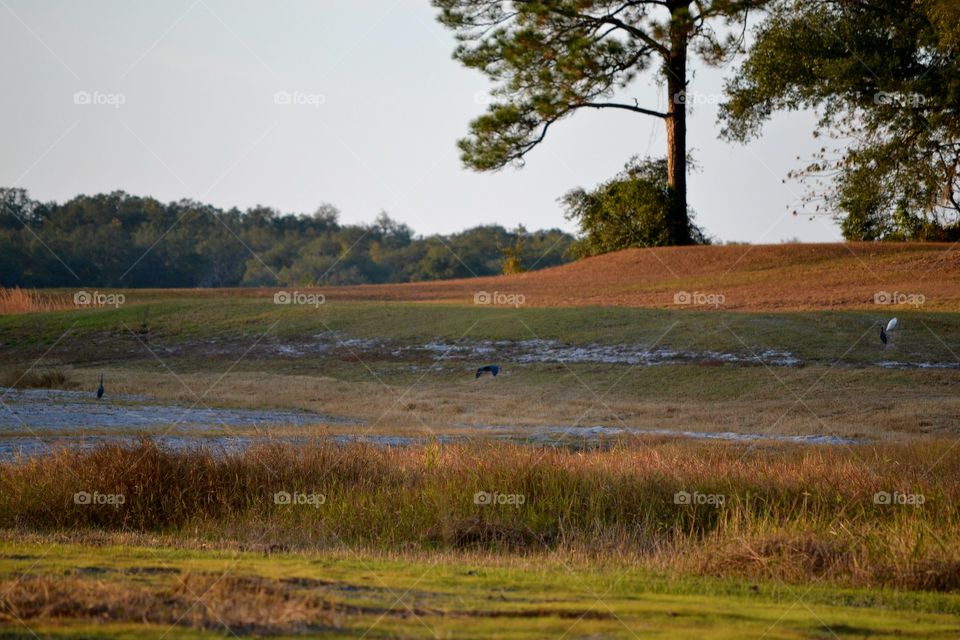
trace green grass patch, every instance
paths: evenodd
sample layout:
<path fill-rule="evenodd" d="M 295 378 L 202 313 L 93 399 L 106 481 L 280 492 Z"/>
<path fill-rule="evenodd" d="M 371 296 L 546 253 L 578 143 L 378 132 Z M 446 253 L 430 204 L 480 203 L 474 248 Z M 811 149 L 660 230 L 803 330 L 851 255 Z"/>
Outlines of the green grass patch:
<path fill-rule="evenodd" d="M 960 342 L 960 314 L 896 310 L 900 323 L 893 345 L 885 349 L 878 340 L 879 325 L 893 313 L 888 310 L 803 313 L 744 313 L 709 311 L 608 308 L 502 308 L 468 305 L 354 302 L 330 302 L 317 308 L 306 306 L 279 306 L 255 297 L 178 298 L 174 293 L 140 302 L 132 291 L 126 304 L 119 308 L 84 309 L 0 317 L 0 339 L 7 348 L 37 349 L 50 346 L 61 338 L 63 350 L 82 350 L 84 342 L 95 336 L 133 342 L 131 334 L 146 325 L 150 340 L 158 344 L 182 344 L 213 338 L 251 342 L 266 333 L 293 342 L 311 340 L 314 335 L 334 333 L 343 338 L 373 338 L 394 346 L 417 345 L 432 341 L 500 341 L 555 340 L 568 345 L 636 345 L 701 352 L 735 353 L 748 357 L 772 350 L 788 352 L 807 362 L 869 364 L 890 360 L 919 363 L 959 361 L 949 345 Z"/>
<path fill-rule="evenodd" d="M 430 559 L 362 553 L 278 554 L 115 545 L 91 545 L 19 540 L 9 536 L 0 546 L 0 577 L 9 589 L 0 602 L 30 612 L 19 593 L 35 582 L 46 584 L 68 578 L 75 587 L 73 605 L 84 603 L 86 582 L 101 583 L 101 607 L 110 613 L 96 620 L 80 606 L 67 616 L 36 616 L 7 621 L 1 636 L 19 638 L 34 633 L 42 637 L 207 637 L 228 631 L 244 637 L 252 626 L 280 637 L 297 637 L 305 633 L 321 637 L 489 637 L 528 638 L 550 636 L 590 637 L 737 638 L 764 635 L 774 638 L 863 637 L 947 637 L 960 631 L 957 596 L 838 589 L 821 586 L 797 587 L 767 582 L 741 586 L 719 580 L 678 578 L 616 565 L 590 566 L 547 558 L 454 556 Z M 210 615 L 174 623 L 134 624 L 106 603 L 133 591 L 157 594 L 177 593 L 178 585 L 208 576 L 237 586 L 255 581 L 262 593 L 279 594 L 289 606 L 309 598 L 322 598 L 338 615 L 313 621 L 306 613 L 294 624 L 275 613 L 273 622 L 262 620 L 263 612 L 249 608 L 245 626 L 229 615 L 227 607 L 243 607 L 243 603 L 229 601 L 222 590 L 211 589 L 198 595 L 197 607 Z"/>

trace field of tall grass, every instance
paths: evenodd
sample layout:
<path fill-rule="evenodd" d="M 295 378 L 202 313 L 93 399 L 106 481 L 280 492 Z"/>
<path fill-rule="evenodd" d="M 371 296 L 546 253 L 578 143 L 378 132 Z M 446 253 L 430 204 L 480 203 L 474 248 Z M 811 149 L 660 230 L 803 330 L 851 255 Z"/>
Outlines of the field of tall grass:
<path fill-rule="evenodd" d="M 0 464 L 0 526 L 10 531 L 73 534 L 80 532 L 148 532 L 274 550 L 350 548 L 367 551 L 470 551 L 530 555 L 548 553 L 623 562 L 654 569 L 696 574 L 803 582 L 816 579 L 839 585 L 946 591 L 960 590 L 960 450 L 944 441 L 849 447 L 753 446 L 662 439 L 624 443 L 610 449 L 581 451 L 497 443 L 387 447 L 358 444 L 344 445 L 321 439 L 306 444 L 268 443 L 233 453 L 166 449 L 146 440 L 133 445 L 109 445 L 85 451 L 72 450 Z"/>

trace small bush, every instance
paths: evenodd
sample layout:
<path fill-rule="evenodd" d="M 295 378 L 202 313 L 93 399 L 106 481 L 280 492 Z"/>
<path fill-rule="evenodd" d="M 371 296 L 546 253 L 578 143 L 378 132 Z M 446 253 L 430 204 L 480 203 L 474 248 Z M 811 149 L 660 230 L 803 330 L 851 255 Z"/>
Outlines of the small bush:
<path fill-rule="evenodd" d="M 633 158 L 617 176 L 589 191 L 579 188 L 568 192 L 560 200 L 566 209 L 565 218 L 578 222 L 582 238 L 569 250 L 576 257 L 585 257 L 630 248 L 709 243 L 703 231 L 692 222 L 693 214 L 688 211 L 685 237 L 679 237 L 670 219 L 672 192 L 667 182 L 667 164 L 665 159 L 654 160 Z"/>

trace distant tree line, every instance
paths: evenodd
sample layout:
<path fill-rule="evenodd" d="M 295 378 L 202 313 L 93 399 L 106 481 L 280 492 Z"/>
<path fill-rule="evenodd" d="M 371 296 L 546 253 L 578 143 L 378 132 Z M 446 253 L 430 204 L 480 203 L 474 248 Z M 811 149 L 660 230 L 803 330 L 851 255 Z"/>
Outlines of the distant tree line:
<path fill-rule="evenodd" d="M 22 189 L 0 188 L 0 286 L 49 287 L 83 285 L 106 287 L 206 287 L 390 283 L 488 275 L 554 266 L 569 260 L 574 237 L 558 229 L 528 232 L 522 227 L 512 231 L 499 226 L 480 226 L 452 235 L 418 236 L 407 226 L 382 213 L 370 224 L 340 224 L 338 209 L 326 203 L 311 214 L 285 214 L 261 205 L 243 211 L 233 208 L 226 210 L 191 200 L 166 203 L 117 191 L 109 194 L 81 195 L 63 203 L 35 201 Z"/>

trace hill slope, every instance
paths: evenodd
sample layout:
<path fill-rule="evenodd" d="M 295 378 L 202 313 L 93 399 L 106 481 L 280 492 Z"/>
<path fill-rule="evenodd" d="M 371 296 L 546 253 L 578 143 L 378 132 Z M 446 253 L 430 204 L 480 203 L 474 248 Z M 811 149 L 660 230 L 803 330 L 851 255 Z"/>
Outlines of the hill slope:
<path fill-rule="evenodd" d="M 515 275 L 393 285 L 365 285 L 324 289 L 329 300 L 392 300 L 470 303 L 478 292 L 522 295 L 527 306 L 586 306 L 677 307 L 674 296 L 682 292 L 724 296 L 720 308 L 731 310 L 808 310 L 876 307 L 875 295 L 882 292 L 899 295 L 910 304 L 921 300 L 924 309 L 960 311 L 960 252 L 956 245 L 921 243 L 839 243 L 831 244 L 736 245 L 630 249 L 540 271 Z"/>

